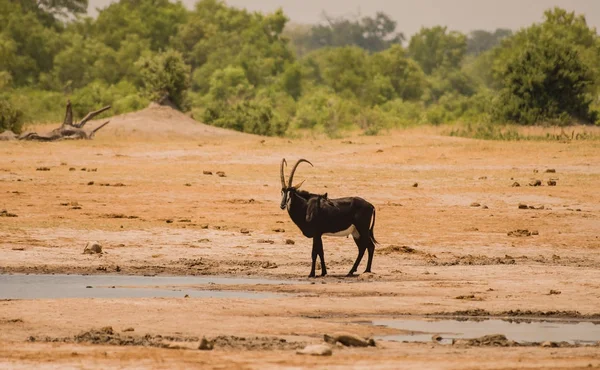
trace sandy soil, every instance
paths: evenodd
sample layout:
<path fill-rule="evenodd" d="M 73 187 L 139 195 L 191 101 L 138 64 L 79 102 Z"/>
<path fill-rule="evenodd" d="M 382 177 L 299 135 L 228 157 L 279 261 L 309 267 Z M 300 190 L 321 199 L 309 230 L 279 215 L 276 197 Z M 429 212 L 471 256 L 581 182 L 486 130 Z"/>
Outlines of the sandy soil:
<path fill-rule="evenodd" d="M 294 346 L 321 343 L 324 334 L 343 331 L 365 336 L 386 335 L 396 331 L 367 324 L 371 319 L 384 316 L 419 315 L 481 309 L 488 314 L 510 315 L 510 310 L 532 311 L 531 315 L 551 311 L 577 311 L 580 316 L 600 315 L 600 142 L 491 142 L 440 136 L 424 130 L 401 131 L 385 137 L 353 137 L 349 139 L 277 139 L 238 134 L 194 123 L 187 117 L 162 107 L 114 118 L 92 141 L 47 143 L 0 142 L 0 211 L 7 210 L 0 219 L 0 273 L 54 273 L 249 276 L 308 281 L 311 241 L 302 236 L 285 211 L 280 211 L 279 163 L 284 156 L 290 164 L 302 156 L 316 165 L 300 167 L 295 178 L 306 179 L 304 189 L 337 197 L 356 195 L 371 201 L 377 208 L 375 235 L 379 241 L 371 274 L 345 279 L 358 251 L 351 239 L 326 237 L 324 243 L 329 276 L 312 280 L 313 284 L 221 286 L 200 286 L 196 288 L 285 292 L 293 295 L 261 300 L 210 298 L 13 300 L 0 301 L 0 368 L 193 368 L 463 368 L 571 368 L 600 366 L 598 347 L 570 348 L 513 347 L 509 348 L 464 347 L 379 341 L 377 348 L 334 348 L 333 357 L 296 356 Z M 191 338 L 237 336 L 258 346 L 234 344 L 200 352 L 192 339 L 180 349 L 39 341 L 43 338 L 70 338 L 85 330 L 110 326 L 117 332 L 132 326 L 134 333 Z M 99 241 L 105 250 L 101 255 L 82 254 L 87 241 Z M 534 233 L 528 236 L 507 235 L 521 228 Z M 527 186 L 538 178 L 543 186 Z M 535 209 L 518 209 L 521 203 Z M 546 184 L 556 178 L 556 187 Z"/>

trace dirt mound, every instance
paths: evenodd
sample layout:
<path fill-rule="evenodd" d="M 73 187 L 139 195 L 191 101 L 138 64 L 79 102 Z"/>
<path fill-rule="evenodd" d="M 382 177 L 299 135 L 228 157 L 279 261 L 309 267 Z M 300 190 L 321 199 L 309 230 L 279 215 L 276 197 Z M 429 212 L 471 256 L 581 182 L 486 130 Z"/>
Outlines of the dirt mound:
<path fill-rule="evenodd" d="M 142 137 L 142 138 L 157 137 L 204 137 L 208 136 L 217 137 L 224 137 L 241 136 L 250 135 L 244 133 L 203 124 L 195 120 L 189 116 L 169 106 L 151 103 L 148 107 L 142 110 L 115 116 L 90 122 L 89 126 L 96 127 L 107 120 L 111 120 L 109 124 L 99 132 L 97 138 L 109 136 Z"/>

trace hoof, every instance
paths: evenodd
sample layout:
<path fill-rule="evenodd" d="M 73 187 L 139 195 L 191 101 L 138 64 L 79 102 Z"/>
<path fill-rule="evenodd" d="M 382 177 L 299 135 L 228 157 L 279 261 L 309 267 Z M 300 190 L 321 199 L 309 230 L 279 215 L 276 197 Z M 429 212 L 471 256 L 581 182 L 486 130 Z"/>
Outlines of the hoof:
<path fill-rule="evenodd" d="M 308 278 L 314 278 L 317 276 L 313 273 L 311 274 L 310 275 L 309 273 Z"/>
<path fill-rule="evenodd" d="M 350 272 L 345 276 L 347 277 L 351 277 L 355 276 L 354 273 L 355 272 Z"/>
<path fill-rule="evenodd" d="M 321 273 L 322 278 L 323 277 L 327 275 L 327 271 L 325 271 Z"/>

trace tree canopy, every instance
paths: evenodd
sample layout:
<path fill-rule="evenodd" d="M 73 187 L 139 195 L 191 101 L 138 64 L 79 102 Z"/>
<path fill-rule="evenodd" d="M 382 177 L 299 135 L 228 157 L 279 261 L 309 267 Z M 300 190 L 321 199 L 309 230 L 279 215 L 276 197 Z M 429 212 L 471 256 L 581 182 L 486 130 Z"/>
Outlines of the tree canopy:
<path fill-rule="evenodd" d="M 88 0 L 0 0 L 0 117 L 4 129 L 20 130 L 22 122 L 61 120 L 66 99 L 71 98 L 75 114 L 111 104 L 113 114 L 134 110 L 167 94 L 179 109 L 192 111 L 194 117 L 208 124 L 265 135 L 292 135 L 303 129 L 335 136 L 347 129 L 360 129 L 369 135 L 400 125 L 462 121 L 532 124 L 546 122 L 597 122 L 600 105 L 600 38 L 596 30 L 588 26 L 584 17 L 560 8 L 547 9 L 540 22 L 519 30 L 475 30 L 466 35 L 441 25 L 422 29 L 407 40 L 391 16 L 380 11 L 371 16 L 334 17 L 324 14 L 323 22 L 313 25 L 291 25 L 281 9 L 265 14 L 228 6 L 223 0 L 199 0 L 190 11 L 180 1 L 158 0 L 119 0 L 100 10 L 96 19 L 84 15 Z"/>

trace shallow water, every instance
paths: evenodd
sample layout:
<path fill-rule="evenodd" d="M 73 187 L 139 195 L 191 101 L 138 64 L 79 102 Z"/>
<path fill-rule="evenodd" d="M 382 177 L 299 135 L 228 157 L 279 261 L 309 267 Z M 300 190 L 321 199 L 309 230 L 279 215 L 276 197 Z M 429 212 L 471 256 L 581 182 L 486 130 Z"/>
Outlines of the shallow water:
<path fill-rule="evenodd" d="M 600 340 L 600 324 L 588 321 L 533 320 L 511 320 L 489 319 L 479 320 L 433 319 L 429 320 L 405 319 L 397 320 L 376 320 L 371 323 L 375 325 L 409 331 L 409 333 L 397 335 L 382 336 L 378 339 L 396 341 L 419 342 L 431 342 L 433 334 L 438 334 L 443 338 L 441 343 L 450 344 L 453 339 L 466 339 L 482 337 L 486 335 L 499 334 L 505 335 L 508 339 L 521 343 L 542 342 L 546 341 L 559 342 L 565 341 L 574 344 L 593 344 Z"/>
<path fill-rule="evenodd" d="M 49 299 L 72 298 L 148 298 L 171 297 L 183 297 L 187 294 L 191 297 L 218 298 L 244 298 L 253 299 L 274 298 L 282 296 L 282 294 L 255 292 L 200 290 L 189 287 L 195 285 L 214 284 L 229 285 L 233 284 L 240 285 L 269 284 L 274 285 L 303 283 L 295 281 L 265 279 L 193 276 L 170 277 L 166 276 L 155 277 L 108 275 L 18 275 L 0 275 L 0 299 Z"/>

